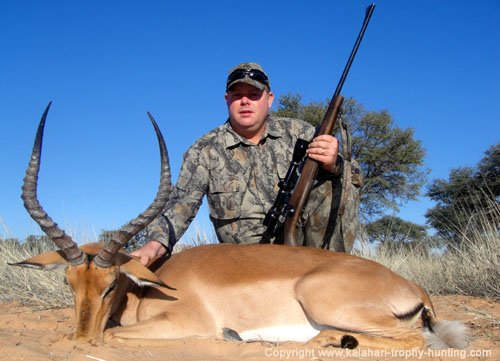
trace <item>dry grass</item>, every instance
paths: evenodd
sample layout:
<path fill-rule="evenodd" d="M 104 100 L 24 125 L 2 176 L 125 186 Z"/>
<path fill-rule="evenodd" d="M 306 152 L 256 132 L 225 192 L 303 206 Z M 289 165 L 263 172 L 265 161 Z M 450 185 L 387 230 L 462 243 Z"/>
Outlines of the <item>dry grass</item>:
<path fill-rule="evenodd" d="M 360 256 L 372 259 L 385 265 L 394 271 L 423 286 L 432 294 L 457 294 L 500 299 L 500 237 L 498 228 L 500 220 L 500 203 L 493 202 L 488 208 L 489 215 L 494 217 L 488 217 L 481 213 L 472 214 L 466 225 L 455 226 L 454 231 L 460 234 L 460 243 L 444 242 L 449 245 L 446 251 L 435 253 L 416 248 L 411 253 L 403 249 L 398 252 L 384 247 L 379 247 L 374 251 L 367 247 L 358 252 Z"/>
<path fill-rule="evenodd" d="M 17 242 L 8 240 L 4 241 L 0 240 L 0 302 L 15 302 L 36 307 L 41 309 L 50 308 L 57 308 L 71 306 L 73 302 L 72 296 L 69 288 L 65 283 L 64 270 L 60 269 L 51 271 L 43 271 L 21 267 L 8 266 L 8 263 L 14 263 L 19 262 L 39 253 L 45 251 L 53 250 L 55 248 L 50 244 L 42 242 L 33 247 L 33 245 L 20 245 Z"/>
<path fill-rule="evenodd" d="M 498 236 L 486 236 L 479 245 L 466 242 L 463 246 L 441 254 L 429 254 L 417 252 L 413 253 L 388 251 L 385 247 L 380 247 L 373 251 L 361 251 L 359 255 L 379 262 L 401 275 L 421 285 L 431 294 L 457 294 L 500 299 L 500 265 L 499 258 L 500 240 Z"/>

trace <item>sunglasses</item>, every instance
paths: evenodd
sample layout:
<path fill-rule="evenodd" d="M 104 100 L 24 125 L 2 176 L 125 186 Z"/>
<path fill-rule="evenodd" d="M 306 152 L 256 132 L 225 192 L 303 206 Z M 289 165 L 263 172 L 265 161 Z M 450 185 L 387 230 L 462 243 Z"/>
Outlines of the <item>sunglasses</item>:
<path fill-rule="evenodd" d="M 242 69 L 237 69 L 231 73 L 228 77 L 227 80 L 226 87 L 230 85 L 232 83 L 237 80 L 243 79 L 247 77 L 260 83 L 266 85 L 269 89 L 270 87 L 268 77 L 261 71 L 257 69 L 246 70 Z"/>

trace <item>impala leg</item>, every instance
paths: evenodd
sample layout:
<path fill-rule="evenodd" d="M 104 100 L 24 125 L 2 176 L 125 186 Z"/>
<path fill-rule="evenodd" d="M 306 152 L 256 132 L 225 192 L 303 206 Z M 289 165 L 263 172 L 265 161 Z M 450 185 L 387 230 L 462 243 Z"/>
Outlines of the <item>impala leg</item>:
<path fill-rule="evenodd" d="M 131 341 L 141 342 L 140 340 L 162 340 L 183 338 L 195 336 L 204 337 L 208 337 L 214 334 L 214 330 L 208 322 L 203 322 L 203 319 L 198 318 L 193 320 L 186 319 L 186 313 L 172 312 L 167 312 L 137 323 L 113 328 L 105 330 L 104 338 L 105 342 L 112 340 L 124 342 Z"/>
<path fill-rule="evenodd" d="M 343 344 L 342 340 L 346 340 L 349 335 L 345 332 L 340 331 L 333 329 L 324 329 L 326 330 L 321 330 L 319 334 L 307 342 L 307 345 L 313 347 L 330 347 L 349 348 L 351 349 L 357 347 L 358 343 L 356 339 L 351 343 L 349 345 L 345 345 L 345 341 Z"/>
<path fill-rule="evenodd" d="M 344 305 L 339 307 L 334 311 L 320 311 L 317 309 L 309 315 L 314 322 L 332 327 L 331 329 L 324 329 L 314 338 L 309 341 L 321 346 L 334 346 L 346 348 L 353 348 L 359 346 L 370 348 L 387 349 L 389 348 L 400 349 L 424 348 L 425 344 L 425 340 L 421 331 L 411 327 L 413 326 L 398 319 L 393 315 L 387 315 L 375 308 L 356 307 Z M 305 308 L 306 313 L 309 310 Z"/>
<path fill-rule="evenodd" d="M 365 283 L 348 285 L 344 277 L 340 277 L 340 271 L 332 269 L 332 273 L 322 272 L 310 275 L 299 282 L 296 288 L 297 296 L 306 314 L 313 323 L 328 327 L 309 342 L 313 344 L 322 346 L 327 345 L 352 348 L 356 341 L 360 346 L 372 348 L 397 348 L 401 349 L 418 348 L 424 348 L 425 340 L 421 332 L 412 327 L 414 320 L 403 320 L 394 315 L 391 304 L 394 300 L 389 297 L 379 299 L 367 298 L 368 293 L 363 293 L 366 288 Z M 410 310 L 421 301 L 409 291 L 405 299 L 405 308 Z M 341 285 L 341 292 L 335 292 L 329 287 L 324 286 L 329 284 Z M 418 317 L 420 310 L 415 308 L 414 319 Z M 345 336 L 353 337 L 355 341 L 349 338 Z"/>
<path fill-rule="evenodd" d="M 390 336 L 388 330 L 384 331 L 384 336 L 350 332 L 348 331 L 341 331 L 333 329 L 325 329 L 307 343 L 311 347 L 334 347 L 347 348 L 351 349 L 359 346 L 364 348 L 377 349 L 423 349 L 425 345 L 425 340 L 420 332 L 416 330 L 403 330 L 406 332 L 394 332 L 394 336 Z"/>

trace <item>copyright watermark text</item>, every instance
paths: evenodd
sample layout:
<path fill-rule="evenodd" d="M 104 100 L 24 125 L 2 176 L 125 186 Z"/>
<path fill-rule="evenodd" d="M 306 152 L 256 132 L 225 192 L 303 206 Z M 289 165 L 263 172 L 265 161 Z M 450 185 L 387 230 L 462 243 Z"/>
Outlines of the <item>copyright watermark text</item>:
<path fill-rule="evenodd" d="M 466 359 L 472 357 L 476 357 L 487 358 L 492 356 L 492 350 L 484 349 L 473 350 L 447 349 L 436 350 L 434 349 L 425 349 L 421 350 L 415 349 L 406 350 L 398 349 L 386 349 L 382 350 L 370 349 L 336 349 L 292 348 L 288 349 L 269 347 L 264 350 L 265 356 L 284 360 L 290 359 L 307 360 L 330 358 L 368 358 L 366 359 L 381 358 L 414 359 L 422 359 L 426 357 L 452 358 L 457 359 Z"/>

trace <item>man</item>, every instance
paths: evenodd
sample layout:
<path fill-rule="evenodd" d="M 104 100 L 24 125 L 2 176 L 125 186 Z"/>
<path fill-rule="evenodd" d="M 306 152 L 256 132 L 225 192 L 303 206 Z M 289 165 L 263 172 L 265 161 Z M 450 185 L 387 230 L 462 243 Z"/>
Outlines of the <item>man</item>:
<path fill-rule="evenodd" d="M 182 167 L 177 183 L 163 212 L 148 228 L 149 243 L 131 254 L 140 257 L 143 264 L 172 250 L 173 246 L 185 231 L 196 214 L 205 195 L 207 196 L 210 214 L 219 241 L 225 243 L 259 243 L 266 228 L 263 223 L 266 214 L 271 207 L 278 192 L 278 182 L 287 172 L 295 143 L 299 137 L 308 140 L 313 139 L 307 150 L 308 157 L 319 162 L 321 170 L 317 184 L 313 190 L 300 222 L 300 239 L 307 245 L 342 250 L 340 232 L 334 229 L 340 195 L 340 178 L 342 161 L 338 154 L 339 143 L 335 137 L 328 135 L 314 136 L 314 127 L 302 121 L 268 116 L 274 97 L 268 77 L 262 68 L 257 63 L 242 63 L 231 69 L 227 78 L 225 98 L 229 115 L 227 122 L 203 136 L 185 153 Z"/>

